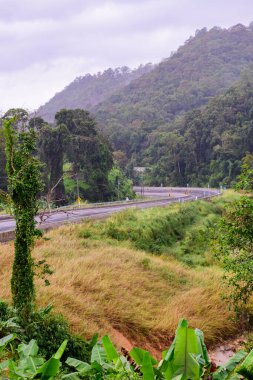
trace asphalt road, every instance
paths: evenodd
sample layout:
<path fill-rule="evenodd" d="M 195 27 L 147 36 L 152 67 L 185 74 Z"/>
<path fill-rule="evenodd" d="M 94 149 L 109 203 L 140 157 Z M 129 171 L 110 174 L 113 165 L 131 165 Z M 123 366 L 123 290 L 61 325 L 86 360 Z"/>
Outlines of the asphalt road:
<path fill-rule="evenodd" d="M 36 219 L 39 228 L 43 229 L 52 228 L 68 222 L 77 222 L 86 219 L 99 219 L 128 208 L 147 208 L 164 206 L 174 202 L 183 202 L 196 200 L 200 198 L 208 198 L 214 196 L 219 195 L 219 191 L 214 189 L 186 188 L 175 188 L 135 187 L 134 189 L 137 194 L 143 194 L 147 199 L 140 201 L 135 201 L 115 202 L 104 204 L 82 207 L 73 209 L 69 208 L 63 208 L 59 210 L 53 210 L 51 213 L 47 212 L 39 215 Z M 9 231 L 15 231 L 15 221 L 10 215 L 2 215 L 0 218 L 0 234 Z"/>

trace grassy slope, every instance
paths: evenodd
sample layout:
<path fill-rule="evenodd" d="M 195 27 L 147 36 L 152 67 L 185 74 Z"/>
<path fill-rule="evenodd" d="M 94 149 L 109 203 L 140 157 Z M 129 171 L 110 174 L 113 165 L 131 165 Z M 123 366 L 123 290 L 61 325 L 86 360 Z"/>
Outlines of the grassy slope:
<path fill-rule="evenodd" d="M 109 333 L 116 342 L 129 348 L 129 345 L 134 344 L 150 349 L 155 353 L 166 347 L 172 338 L 178 320 L 183 317 L 187 318 L 191 325 L 203 329 L 208 343 L 212 344 L 236 331 L 236 324 L 229 319 L 230 314 L 220 296 L 221 271 L 213 266 L 192 268 L 168 255 L 159 256 L 149 254 L 142 250 L 136 250 L 134 241 L 119 241 L 108 236 L 108 227 L 116 219 L 121 219 L 121 230 L 129 221 L 124 213 L 107 221 L 84 223 L 80 225 L 65 226 L 47 233 L 48 240 L 37 241 L 35 252 L 36 259 L 45 258 L 55 271 L 51 278 L 51 286 L 45 288 L 38 279 L 38 303 L 43 306 L 50 302 L 54 304 L 57 311 L 62 312 L 70 322 L 74 331 L 88 338 L 96 332 Z M 9 299 L 9 280 L 13 249 L 13 243 L 1 247 L 1 257 L 0 280 L 2 284 L 0 298 Z M 155 214 L 157 219 L 179 212 L 178 206 L 171 206 L 166 208 L 141 211 L 129 214 L 136 217 L 135 223 L 132 222 L 132 229 L 139 227 L 139 219 L 151 224 Z M 206 217 L 196 212 L 194 224 L 185 225 L 185 230 L 181 235 L 181 241 L 186 238 L 188 229 L 197 227 Z M 202 201 L 193 207 L 204 208 Z M 171 250 L 177 243 L 172 241 Z M 214 207 L 207 203 L 207 208 Z"/>

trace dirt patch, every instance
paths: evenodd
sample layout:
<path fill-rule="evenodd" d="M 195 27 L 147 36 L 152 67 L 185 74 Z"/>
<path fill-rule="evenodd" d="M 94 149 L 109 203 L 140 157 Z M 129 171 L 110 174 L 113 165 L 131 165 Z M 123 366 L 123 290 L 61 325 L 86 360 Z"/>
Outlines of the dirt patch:
<path fill-rule="evenodd" d="M 241 336 L 241 337 L 231 340 L 224 342 L 224 343 L 213 350 L 209 352 L 209 356 L 212 362 L 213 362 L 218 366 L 223 365 L 239 350 L 244 348 L 244 344 L 246 340 L 244 336 Z"/>

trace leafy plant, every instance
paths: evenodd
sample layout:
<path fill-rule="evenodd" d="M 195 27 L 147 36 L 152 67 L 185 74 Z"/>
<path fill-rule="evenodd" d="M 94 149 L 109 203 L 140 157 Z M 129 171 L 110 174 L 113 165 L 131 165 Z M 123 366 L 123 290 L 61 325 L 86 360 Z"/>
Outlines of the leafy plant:
<path fill-rule="evenodd" d="M 42 357 L 38 355 L 38 346 L 35 340 L 31 340 L 28 344 L 22 343 L 18 345 L 16 352 L 15 352 L 17 356 L 0 363 L 0 372 L 2 375 L 6 373 L 9 375 L 9 379 L 17 380 L 20 379 L 34 379 L 49 380 L 54 379 L 59 372 L 61 364 L 60 361 L 67 344 L 67 339 L 63 342 L 55 354 L 47 361 Z M 0 352 L 3 346 L 4 349 L 14 338 L 15 340 L 15 335 L 10 335 L 0 340 Z"/>
<path fill-rule="evenodd" d="M 226 212 L 223 217 L 217 225 L 214 237 L 214 244 L 216 256 L 221 263 L 225 271 L 224 279 L 229 286 L 231 290 L 229 297 L 230 298 L 230 302 L 238 312 L 243 310 L 243 306 L 246 304 L 253 292 L 253 199 L 245 196 L 227 207 Z"/>
<path fill-rule="evenodd" d="M 15 247 L 15 254 L 12 273 L 11 286 L 14 305 L 23 319 L 28 319 L 32 311 L 35 296 L 33 262 L 31 255 L 31 251 L 35 237 L 39 235 L 35 225 L 35 219 L 38 209 L 37 196 L 42 187 L 41 176 L 40 172 L 41 164 L 34 154 L 36 147 L 36 138 L 35 131 L 27 127 L 27 113 L 21 115 L 19 114 L 10 119 L 6 118 L 3 125 L 6 146 L 5 150 L 6 154 L 6 170 L 8 177 L 8 188 L 10 200 L 13 207 L 16 224 Z"/>

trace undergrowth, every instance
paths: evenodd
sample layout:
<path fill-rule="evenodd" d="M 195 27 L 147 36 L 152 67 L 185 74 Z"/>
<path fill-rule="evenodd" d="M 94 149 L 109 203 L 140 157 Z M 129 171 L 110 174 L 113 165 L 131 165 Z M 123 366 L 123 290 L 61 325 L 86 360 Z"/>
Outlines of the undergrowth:
<path fill-rule="evenodd" d="M 163 208 L 143 209 L 145 210 L 128 209 L 114 215 L 108 220 L 100 222 L 91 222 L 85 225 L 79 232 L 79 236 L 84 239 L 83 244 L 88 247 L 89 241 L 103 239 L 109 244 L 114 245 L 121 245 L 130 247 L 159 255 L 163 254 L 173 256 L 183 262 L 190 266 L 201 265 L 209 265 L 213 262 L 208 254 L 210 235 L 210 229 L 214 227 L 223 210 L 223 200 L 218 201 L 216 200 L 211 202 L 203 201 L 198 201 L 193 203 L 175 204 Z"/>

